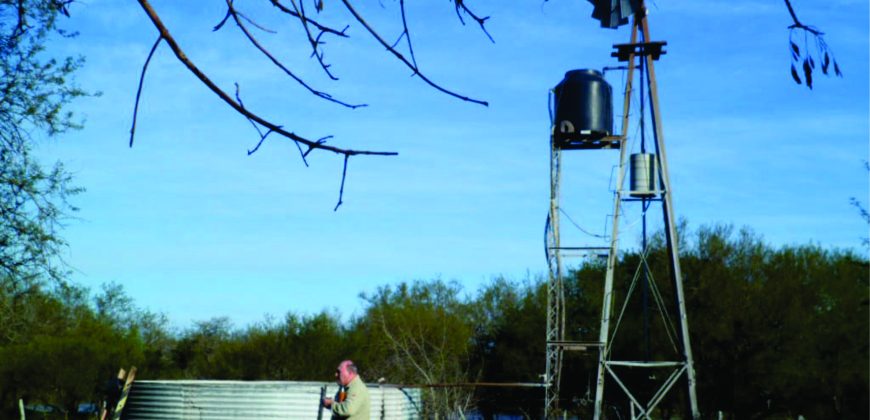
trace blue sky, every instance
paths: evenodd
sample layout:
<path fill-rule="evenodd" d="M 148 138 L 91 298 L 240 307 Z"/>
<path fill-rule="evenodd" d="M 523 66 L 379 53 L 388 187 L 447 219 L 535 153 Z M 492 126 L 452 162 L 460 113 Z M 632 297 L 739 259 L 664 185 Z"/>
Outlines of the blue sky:
<path fill-rule="evenodd" d="M 350 148 L 398 151 L 399 157 L 357 157 L 350 160 L 343 207 L 333 213 L 341 178 L 341 156 L 312 152 L 306 169 L 293 144 L 273 136 L 252 157 L 245 154 L 259 139 L 249 124 L 204 87 L 162 46 L 151 62 L 141 103 L 135 147 L 126 147 L 139 72 L 157 32 L 134 2 L 92 0 L 74 4 L 64 27 L 80 31 L 78 39 L 53 43 L 52 52 L 84 55 L 88 62 L 77 78 L 80 85 L 103 95 L 78 101 L 73 109 L 86 119 L 85 129 L 38 143 L 42 159 L 62 161 L 87 191 L 74 200 L 81 210 L 64 231 L 74 281 L 95 288 L 106 282 L 122 283 L 138 304 L 167 314 L 176 327 L 215 316 L 229 316 L 238 326 L 290 311 L 310 313 L 333 308 L 348 317 L 363 306 L 357 294 L 406 280 L 439 278 L 459 281 L 470 293 L 500 274 L 517 280 L 544 273 L 543 234 L 549 190 L 547 93 L 569 69 L 611 66 L 611 44 L 628 42 L 628 28 L 602 29 L 590 18 L 591 4 L 578 0 L 473 2 L 478 13 L 491 16 L 487 27 L 497 43 L 492 44 L 473 23 L 462 27 L 448 2 L 409 2 L 408 15 L 418 62 L 430 78 L 451 89 L 490 102 L 489 108 L 462 102 L 429 88 L 373 41 L 358 24 L 350 26 L 350 39 L 328 39 L 326 58 L 341 81 L 330 82 L 310 55 L 304 36 L 293 22 L 273 14 L 270 6 L 238 1 L 239 8 L 278 33 L 257 35 L 312 85 L 344 101 L 369 103 L 367 108 L 349 110 L 309 95 L 250 47 L 232 22 L 215 34 L 210 30 L 223 16 L 222 2 L 155 1 L 153 5 L 189 56 L 227 92 L 238 81 L 246 106 L 310 139 L 333 134 L 332 144 Z M 751 227 L 773 245 L 808 244 L 860 250 L 868 229 L 848 200 L 854 195 L 867 204 L 868 114 L 868 5 L 865 0 L 793 1 L 800 19 L 823 29 L 846 78 L 817 77 L 814 91 L 795 85 L 789 76 L 788 13 L 782 2 L 743 0 L 661 0 L 651 7 L 651 38 L 668 41 L 668 52 L 656 66 L 676 213 L 694 227 L 719 222 Z M 603 233 L 612 202 L 608 187 L 616 154 L 601 152 L 573 152 L 565 158 L 564 208 L 584 229 Z M 359 7 L 390 40 L 400 33 L 397 1 L 382 1 Z M 341 26 L 352 21 L 339 2 L 327 2 L 321 19 Z M 639 237 L 636 218 L 626 217 L 622 247 L 636 246 Z M 589 238 L 564 226 L 566 242 L 588 244 Z M 612 73 L 609 80 L 621 91 L 620 73 Z"/>

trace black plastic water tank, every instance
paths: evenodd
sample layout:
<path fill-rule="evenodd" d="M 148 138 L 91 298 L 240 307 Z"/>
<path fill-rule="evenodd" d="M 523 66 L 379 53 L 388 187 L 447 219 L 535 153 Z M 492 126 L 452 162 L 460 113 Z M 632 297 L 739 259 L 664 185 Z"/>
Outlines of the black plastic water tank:
<path fill-rule="evenodd" d="M 569 143 L 573 141 L 596 140 L 611 134 L 613 125 L 612 89 L 599 71 L 588 69 L 566 71 L 564 79 L 554 88 L 555 98 L 555 109 L 554 134 L 558 144 Z"/>

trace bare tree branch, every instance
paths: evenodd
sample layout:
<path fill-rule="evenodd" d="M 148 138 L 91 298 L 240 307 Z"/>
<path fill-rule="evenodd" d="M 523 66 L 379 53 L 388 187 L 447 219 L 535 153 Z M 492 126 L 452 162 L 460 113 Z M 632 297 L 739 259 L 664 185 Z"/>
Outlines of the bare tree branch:
<path fill-rule="evenodd" d="M 350 104 L 336 99 L 324 92 L 320 91 L 314 89 L 285 66 L 263 47 L 246 28 L 239 18 L 239 14 L 233 5 L 233 0 L 226 0 L 228 8 L 227 15 L 232 17 L 235 22 L 249 41 L 275 65 L 283 71 L 311 93 L 325 100 L 336 103 L 349 108 L 354 109 L 367 106 L 366 104 Z M 223 22 L 215 28 L 219 28 Z"/>
<path fill-rule="evenodd" d="M 464 0 L 454 0 L 454 4 L 457 15 L 460 21 L 464 25 L 465 23 L 460 13 L 460 9 L 471 17 L 477 22 L 481 29 L 489 39 L 493 43 L 495 43 L 494 39 L 485 27 L 485 22 L 490 18 L 489 16 L 483 17 L 479 17 L 472 11 L 466 5 Z"/>
<path fill-rule="evenodd" d="M 397 44 L 401 39 L 403 35 L 406 40 L 411 60 L 415 68 L 417 67 L 417 64 L 411 40 L 410 33 L 408 29 L 405 9 L 404 0 L 400 0 L 401 18 L 402 16 L 403 31 L 396 43 Z"/>
<path fill-rule="evenodd" d="M 340 31 L 320 24 L 312 19 L 306 17 L 306 22 L 314 26 L 320 31 L 326 33 L 332 34 L 341 37 L 348 38 L 348 36 L 345 32 L 347 27 Z M 273 5 L 274 6 L 284 13 L 288 14 L 298 19 L 302 18 L 297 12 L 288 8 L 282 4 L 277 0 L 270 0 Z"/>
<path fill-rule="evenodd" d="M 386 319 L 382 312 L 380 317 L 382 330 L 387 338 L 393 345 L 395 349 L 397 349 L 407 357 L 406 361 L 412 364 L 417 371 L 424 379 L 426 383 L 434 383 L 435 381 L 429 376 L 429 369 L 419 365 L 416 358 L 405 343 L 398 340 L 391 334 L 387 326 Z"/>
<path fill-rule="evenodd" d="M 274 30 L 272 30 L 261 25 L 251 19 L 242 13 L 236 10 L 235 12 L 238 16 L 247 21 L 254 26 L 259 29 L 263 31 L 268 33 L 275 34 L 278 32 Z"/>
<path fill-rule="evenodd" d="M 141 73 L 134 106 L 133 119 L 130 134 L 129 147 L 133 146 L 139 104 L 146 71 L 151 59 L 159 44 L 163 40 L 162 36 L 159 36 L 153 45 L 143 66 Z"/>
<path fill-rule="evenodd" d="M 215 94 L 236 111 L 246 117 L 282 136 L 296 142 L 304 144 L 311 149 L 318 149 L 348 156 L 361 155 L 395 156 L 399 153 L 393 152 L 359 150 L 347 149 L 331 146 L 324 143 L 307 139 L 296 134 L 285 130 L 281 127 L 245 109 L 212 81 L 189 59 L 177 43 L 150 4 L 147 0 L 138 0 L 143 9 L 168 45 L 181 63 Z"/>
<path fill-rule="evenodd" d="M 257 144 L 254 148 L 247 151 L 248 157 L 254 153 L 258 150 L 265 140 L 268 135 L 272 133 L 272 130 L 269 130 L 264 133 L 260 128 L 258 124 L 249 118 L 246 118 L 249 122 L 257 132 L 260 138 L 259 142 Z M 235 96 L 238 103 L 244 108 L 243 102 L 240 96 L 240 88 L 238 84 L 239 83 L 235 83 Z M 307 162 L 303 157 L 303 161 L 307 167 L 308 166 Z M 297 146 L 301 150 L 298 142 L 294 142 Z"/>
<path fill-rule="evenodd" d="M 308 26 L 309 21 L 304 12 L 304 7 L 302 2 L 300 0 L 300 6 L 297 7 L 295 0 L 290 0 L 305 31 L 309 42 L 312 48 L 312 56 L 316 57 L 321 67 L 327 75 L 329 77 L 333 80 L 338 80 L 338 78 L 332 74 L 329 69 L 330 65 L 326 64 L 323 60 L 324 56 L 324 52 L 317 47 L 325 43 L 321 39 L 326 32 L 322 30 L 321 31 L 316 38 L 312 37 L 311 31 Z M 342 34 L 347 30 L 348 26 L 344 26 L 346 27 L 342 30 Z"/>
<path fill-rule="evenodd" d="M 17 17 L 17 21 L 14 29 L 11 34 L 9 38 L 11 42 L 13 42 L 23 35 L 27 30 L 28 25 L 26 21 L 26 8 L 23 0 L 18 0 L 16 9 Z"/>
<path fill-rule="evenodd" d="M 245 15 L 237 10 L 234 12 L 243 19 L 247 21 L 259 29 L 265 32 L 273 34 L 277 34 L 277 31 L 272 30 L 261 25 L 249 18 Z M 222 28 L 223 26 L 230 17 L 231 15 L 229 7 L 228 10 L 224 17 L 213 29 L 214 32 Z"/>
<path fill-rule="evenodd" d="M 418 67 L 412 63 L 382 38 L 380 34 L 371 27 L 367 22 L 353 7 L 348 0 L 342 0 L 342 2 L 348 10 L 354 17 L 380 44 L 412 70 L 414 75 L 418 76 L 429 85 L 437 90 L 449 95 L 468 102 L 476 103 L 481 105 L 488 106 L 488 102 L 467 97 L 446 89 L 435 83 L 419 71 Z"/>
<path fill-rule="evenodd" d="M 824 33 L 813 27 L 802 24 L 798 18 L 791 4 L 790 0 L 784 0 L 788 10 L 794 22 L 795 23 L 788 28 L 798 28 L 803 29 L 817 36 L 823 35 Z"/>
<path fill-rule="evenodd" d="M 329 139 L 333 138 L 332 134 L 327 136 L 322 137 L 316 141 L 317 144 L 321 144 L 326 142 L 327 139 Z M 310 153 L 313 149 L 314 148 L 310 147 L 302 154 L 303 160 Z M 300 147 L 300 152 L 301 150 L 301 145 Z"/>
<path fill-rule="evenodd" d="M 334 209 L 336 212 L 343 202 L 342 200 L 343 196 L 343 192 L 345 183 L 349 155 L 345 154 L 344 158 L 342 176 L 341 180 L 340 193 L 337 204 Z"/>

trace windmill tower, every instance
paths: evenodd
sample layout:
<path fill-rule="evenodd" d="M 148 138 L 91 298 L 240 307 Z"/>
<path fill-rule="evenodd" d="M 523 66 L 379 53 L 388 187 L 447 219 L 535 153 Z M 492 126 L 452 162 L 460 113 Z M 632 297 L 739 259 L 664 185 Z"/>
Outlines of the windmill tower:
<path fill-rule="evenodd" d="M 557 412 L 564 351 L 597 350 L 597 375 L 595 383 L 594 419 L 605 418 L 604 396 L 619 393 L 627 401 L 631 419 L 648 419 L 663 400 L 678 384 L 685 384 L 686 402 L 693 418 L 700 418 L 695 387 L 695 372 L 690 342 L 672 199 L 654 65 L 664 52 L 665 43 L 650 41 L 646 12 L 638 0 L 629 43 L 614 45 L 615 50 L 611 55 L 625 64 L 626 75 L 622 111 L 621 131 L 615 135 L 612 130 L 612 91 L 600 72 L 592 70 L 574 70 L 554 89 L 555 111 L 551 141 L 551 190 L 546 239 L 549 270 L 547 314 L 545 384 L 545 416 L 550 417 Z M 613 208 L 609 221 L 610 232 L 602 246 L 563 246 L 560 229 L 562 166 L 562 153 L 609 149 L 618 154 L 618 173 L 613 191 Z M 586 253 L 607 258 L 598 341 L 575 341 L 567 334 L 564 283 L 566 273 L 564 263 L 567 253 Z M 642 238 L 639 262 L 624 296 L 618 296 L 614 289 L 621 221 L 630 210 L 628 203 L 639 204 Z M 614 339 L 618 337 L 620 323 L 631 307 L 628 302 L 640 293 L 645 355 L 628 359 L 614 351 Z M 661 279 L 654 278 L 649 259 L 650 247 L 647 240 L 647 217 L 661 210 L 671 295 L 661 293 Z M 669 354 L 650 354 L 650 296 L 655 306 L 652 311 L 662 318 L 663 332 L 674 350 Z M 638 127 L 639 138 L 628 138 L 632 98 L 637 93 L 641 109 L 632 112 L 639 117 Z M 627 371 L 642 372 L 647 381 L 627 381 Z M 608 14 L 604 23 L 617 24 L 621 18 L 617 7 L 616 15 Z M 645 134 L 648 113 L 653 138 L 649 142 Z M 639 80 L 637 91 L 633 88 L 636 76 Z M 620 4 L 630 1 L 611 0 Z"/>

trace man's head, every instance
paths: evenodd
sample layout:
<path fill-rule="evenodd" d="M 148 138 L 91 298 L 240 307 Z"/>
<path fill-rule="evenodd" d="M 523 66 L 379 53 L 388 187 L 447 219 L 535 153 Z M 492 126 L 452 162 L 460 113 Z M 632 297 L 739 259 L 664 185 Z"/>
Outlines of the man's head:
<path fill-rule="evenodd" d="M 335 374 L 338 384 L 343 386 L 347 386 L 358 374 L 357 368 L 354 363 L 350 360 L 345 360 L 340 363 L 337 368 Z"/>

